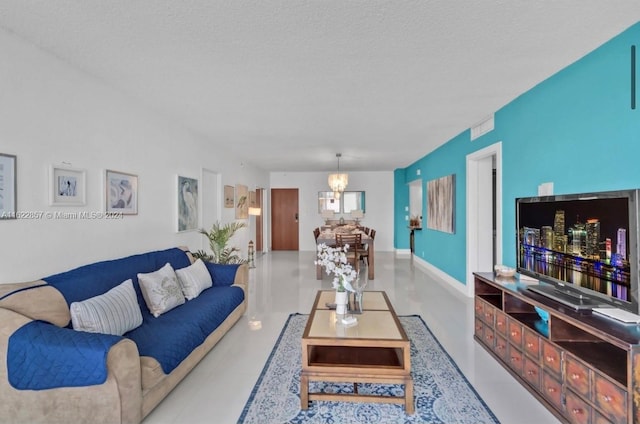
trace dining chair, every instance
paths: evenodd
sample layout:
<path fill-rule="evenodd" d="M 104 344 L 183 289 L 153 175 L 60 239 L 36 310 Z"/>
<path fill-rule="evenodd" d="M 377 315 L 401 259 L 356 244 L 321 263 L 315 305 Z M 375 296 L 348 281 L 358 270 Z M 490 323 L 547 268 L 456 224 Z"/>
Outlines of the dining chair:
<path fill-rule="evenodd" d="M 360 252 L 360 260 L 364 261 L 367 265 L 368 266 L 369 265 L 368 261 L 369 253 L 369 244 L 365 243 L 362 247 L 361 251 Z M 375 239 L 375 237 L 376 231 L 372 229 L 367 233 L 371 239 Z"/>
<path fill-rule="evenodd" d="M 320 230 L 319 227 L 317 227 L 313 230 L 314 238 L 317 245 L 317 241 L 320 234 Z"/>
<path fill-rule="evenodd" d="M 347 258 L 348 262 L 352 264 L 357 273 L 360 269 L 359 259 L 363 248 L 362 245 L 361 234 L 346 234 L 336 233 L 336 246 L 340 247 L 344 247 L 346 245 L 350 245 L 346 253 Z"/>

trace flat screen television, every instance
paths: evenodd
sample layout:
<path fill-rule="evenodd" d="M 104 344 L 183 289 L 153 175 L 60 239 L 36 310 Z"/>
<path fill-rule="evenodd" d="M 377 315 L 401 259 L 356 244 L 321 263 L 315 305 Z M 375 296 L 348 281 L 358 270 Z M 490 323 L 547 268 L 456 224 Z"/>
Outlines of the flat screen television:
<path fill-rule="evenodd" d="M 640 190 L 629 190 L 521 198 L 516 198 L 517 258 L 517 271 L 521 274 L 535 278 L 546 284 L 533 285 L 528 288 L 579 310 L 596 307 L 613 306 L 639 314 L 638 295 L 640 277 L 638 272 L 639 212 L 638 204 Z"/>

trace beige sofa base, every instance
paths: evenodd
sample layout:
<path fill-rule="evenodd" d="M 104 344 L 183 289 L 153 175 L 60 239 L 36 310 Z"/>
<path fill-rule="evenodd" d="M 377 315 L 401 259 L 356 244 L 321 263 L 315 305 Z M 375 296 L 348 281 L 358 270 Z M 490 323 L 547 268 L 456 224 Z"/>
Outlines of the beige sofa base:
<path fill-rule="evenodd" d="M 246 309 L 247 302 L 245 301 L 238 306 L 218 327 L 215 331 L 208 336 L 202 344 L 195 349 L 168 375 L 160 382 L 150 389 L 143 392 L 142 409 L 142 418 L 146 417 L 182 380 L 202 359 L 243 315 Z M 142 363 L 149 361 L 160 366 L 155 359 L 147 357 L 142 357 Z"/>

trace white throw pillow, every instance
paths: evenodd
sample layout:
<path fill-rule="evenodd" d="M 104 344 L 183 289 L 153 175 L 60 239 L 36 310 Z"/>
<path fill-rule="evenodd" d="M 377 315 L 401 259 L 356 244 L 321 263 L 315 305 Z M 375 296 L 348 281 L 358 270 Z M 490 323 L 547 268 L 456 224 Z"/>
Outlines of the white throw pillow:
<path fill-rule="evenodd" d="M 141 325 L 143 320 L 131 278 L 105 293 L 80 302 L 71 302 L 70 311 L 73 329 L 94 333 L 102 333 L 116 335 L 121 335 Z"/>
<path fill-rule="evenodd" d="M 156 318 L 162 314 L 186 302 L 174 270 L 168 262 L 167 264 L 158 270 L 151 273 L 142 274 L 142 273 L 137 274 L 142 294 L 149 309 L 152 314 Z"/>
<path fill-rule="evenodd" d="M 187 300 L 190 300 L 195 298 L 204 290 L 212 286 L 212 278 L 205 264 L 201 259 L 197 259 L 192 265 L 175 271 L 181 285 L 183 293 Z"/>

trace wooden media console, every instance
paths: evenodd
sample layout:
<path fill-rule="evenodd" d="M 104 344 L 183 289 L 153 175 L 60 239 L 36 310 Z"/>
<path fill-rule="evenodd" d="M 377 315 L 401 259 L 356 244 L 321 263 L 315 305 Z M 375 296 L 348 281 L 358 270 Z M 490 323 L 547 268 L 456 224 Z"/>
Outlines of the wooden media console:
<path fill-rule="evenodd" d="M 573 423 L 640 423 L 640 325 L 619 323 L 588 311 L 579 312 L 550 299 L 527 290 L 525 282 L 518 279 L 497 277 L 492 273 L 474 273 L 475 295 L 475 327 L 474 338 L 561 421 Z M 549 313 L 549 320 L 545 323 L 535 310 L 536 305 Z"/>

